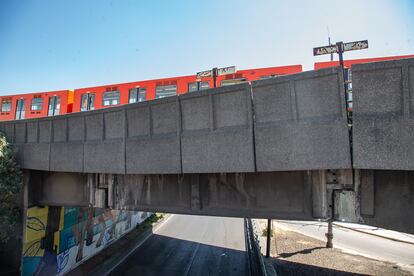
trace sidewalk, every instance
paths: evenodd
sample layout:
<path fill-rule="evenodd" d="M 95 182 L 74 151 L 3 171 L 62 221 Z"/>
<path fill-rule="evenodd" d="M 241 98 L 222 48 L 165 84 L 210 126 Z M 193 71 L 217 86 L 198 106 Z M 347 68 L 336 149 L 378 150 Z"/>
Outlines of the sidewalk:
<path fill-rule="evenodd" d="M 377 227 L 359 224 L 351 223 L 338 222 L 334 222 L 335 226 L 344 228 L 364 233 L 371 235 L 373 235 L 391 240 L 410 244 L 414 245 L 414 235 L 409 234 L 390 230 L 385 229 Z"/>
<path fill-rule="evenodd" d="M 341 275 L 345 276 L 366 275 L 409 276 L 414 272 L 412 266 L 399 266 L 392 262 L 388 262 L 366 257 L 359 254 L 350 254 L 335 245 L 341 235 L 337 232 L 345 232 L 352 240 L 356 236 L 375 241 L 381 238 L 364 234 L 347 229 L 340 228 L 334 229 L 334 247 L 336 248 L 325 248 L 326 240 L 323 239 L 326 228 L 318 222 L 307 222 L 312 224 L 305 224 L 305 229 L 319 229 L 323 234 L 318 238 L 314 238 L 306 234 L 302 234 L 297 231 L 284 226 L 278 221 L 273 221 L 273 235 L 270 248 L 271 258 L 266 261 L 272 263 L 278 275 L 315 275 L 336 276 Z M 267 225 L 267 220 L 256 220 L 260 228 L 258 231 L 263 231 Z M 262 252 L 264 253 L 266 249 L 265 236 L 262 236 Z M 401 245 L 400 243 L 384 239 L 388 245 L 392 243 Z M 356 237 L 358 245 L 367 246 Z M 406 244 L 401 244 L 404 247 L 412 247 L 412 245 Z"/>
<path fill-rule="evenodd" d="M 333 229 L 333 242 L 334 248 L 342 249 L 342 251 L 350 254 L 364 256 L 373 259 L 396 264 L 414 273 L 414 250 L 413 235 L 392 231 L 370 226 L 337 222 L 335 222 Z M 326 242 L 327 222 L 311 221 L 288 221 L 278 220 L 273 222 L 273 226 L 279 229 L 296 232 L 321 241 L 325 244 Z"/>

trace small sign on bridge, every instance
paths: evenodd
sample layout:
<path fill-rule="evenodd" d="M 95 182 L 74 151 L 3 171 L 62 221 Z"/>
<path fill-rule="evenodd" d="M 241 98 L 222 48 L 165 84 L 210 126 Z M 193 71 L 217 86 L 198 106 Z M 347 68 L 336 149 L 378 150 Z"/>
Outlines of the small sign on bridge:
<path fill-rule="evenodd" d="M 231 67 L 216 68 L 209 70 L 199 72 L 196 74 L 196 78 L 199 79 L 206 77 L 210 77 L 214 76 L 214 70 L 216 70 L 217 74 L 217 76 L 231 74 L 235 73 L 236 69 L 235 66 L 229 66 Z"/>
<path fill-rule="evenodd" d="M 339 44 L 319 47 L 313 48 L 313 55 L 316 56 L 321 55 L 330 54 L 348 51 L 366 49 L 368 48 L 368 40 L 363 40 L 361 41 L 357 41 Z M 342 49 L 340 49 L 340 44 L 342 47 Z"/>

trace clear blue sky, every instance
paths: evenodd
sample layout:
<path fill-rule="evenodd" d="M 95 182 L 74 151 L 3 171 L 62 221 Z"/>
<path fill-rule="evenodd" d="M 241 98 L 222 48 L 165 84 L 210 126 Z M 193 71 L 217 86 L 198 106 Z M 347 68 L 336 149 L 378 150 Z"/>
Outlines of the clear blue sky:
<path fill-rule="evenodd" d="M 155 78 L 190 74 L 216 66 L 236 65 L 238 69 L 295 64 L 302 64 L 306 70 L 311 70 L 314 61 L 329 60 L 328 56 L 312 57 L 312 47 L 327 45 L 328 28 L 333 41 L 350 41 L 368 39 L 370 49 L 346 53 L 346 58 L 354 58 L 410 54 L 414 54 L 414 0 L 400 1 L 328 1 L 202 0 L 186 1 L 136 0 L 132 1 L 74 0 L 69 1 L 43 0 L 24 1 L 0 0 L 0 95 L 68 89 Z"/>

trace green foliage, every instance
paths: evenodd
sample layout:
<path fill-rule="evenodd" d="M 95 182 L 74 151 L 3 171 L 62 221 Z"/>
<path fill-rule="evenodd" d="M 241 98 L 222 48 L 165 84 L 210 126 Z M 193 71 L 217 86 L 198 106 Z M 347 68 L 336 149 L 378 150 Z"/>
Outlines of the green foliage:
<path fill-rule="evenodd" d="M 262 235 L 263 237 L 267 237 L 267 231 L 268 233 L 267 228 L 264 228 L 262 231 Z M 274 234 L 272 230 L 270 236 L 271 237 L 273 237 Z"/>
<path fill-rule="evenodd" d="M 14 157 L 14 152 L 12 147 L 8 142 L 4 134 L 0 133 L 0 243 L 5 242 L 10 238 L 17 236 L 16 226 L 20 216 L 20 211 L 16 203 L 17 196 L 21 189 L 22 183 L 22 174 L 18 165 Z"/>

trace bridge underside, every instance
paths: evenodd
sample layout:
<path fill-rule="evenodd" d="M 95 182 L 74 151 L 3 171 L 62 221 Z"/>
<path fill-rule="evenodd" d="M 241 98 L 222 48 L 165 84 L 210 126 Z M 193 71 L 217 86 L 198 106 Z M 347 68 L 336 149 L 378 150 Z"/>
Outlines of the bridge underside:
<path fill-rule="evenodd" d="M 276 172 L 260 173 L 240 173 L 165 175 L 128 175 L 106 174 L 56 173 L 40 171 L 29 171 L 25 174 L 29 182 L 31 204 L 37 205 L 80 206 L 92 206 L 106 208 L 204 215 L 306 220 L 317 219 L 328 219 L 333 211 L 337 220 L 356 222 L 361 222 L 414 234 L 414 172 L 401 171 L 355 170 L 355 184 L 353 184 L 352 170 L 320 170 L 313 171 Z"/>

